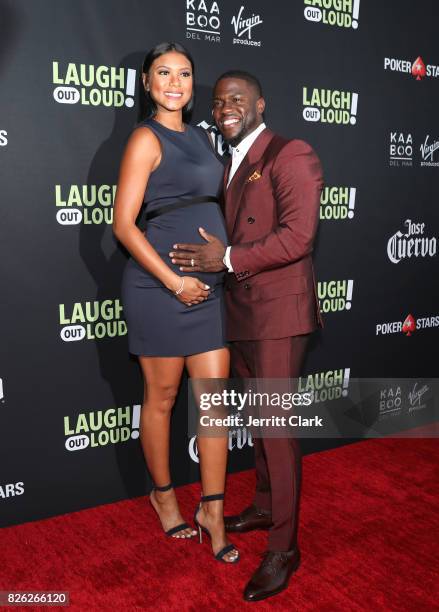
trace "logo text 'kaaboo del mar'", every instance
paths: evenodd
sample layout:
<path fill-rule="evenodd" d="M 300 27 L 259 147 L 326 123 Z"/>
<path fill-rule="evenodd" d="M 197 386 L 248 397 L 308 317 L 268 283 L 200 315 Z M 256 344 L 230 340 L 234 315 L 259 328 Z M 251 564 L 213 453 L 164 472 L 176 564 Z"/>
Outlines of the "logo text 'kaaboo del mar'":
<path fill-rule="evenodd" d="M 354 125 L 357 120 L 358 94 L 346 91 L 332 90 L 328 89 L 303 87 L 303 117 L 306 121 L 333 124 L 349 124 Z"/>
<path fill-rule="evenodd" d="M 399 167 L 406 166 L 411 167 L 413 164 L 413 138 L 411 133 L 397 132 L 399 131 L 390 131 L 389 158 L 389 166 Z"/>
<path fill-rule="evenodd" d="M 221 31 L 220 11 L 218 2 L 210 0 L 186 0 L 186 37 L 195 40 L 203 40 L 217 43 L 221 42 Z"/>
<path fill-rule="evenodd" d="M 304 0 L 305 9 L 304 10 L 304 15 L 307 20 L 313 22 L 320 22 L 326 25 L 357 29 L 358 25 L 360 5 L 360 0 Z"/>
<path fill-rule="evenodd" d="M 130 68 L 107 66 L 99 66 L 71 63 L 62 66 L 59 61 L 52 61 L 52 77 L 55 88 L 53 92 L 54 100 L 59 103 L 68 104 L 79 104 L 93 106 L 120 107 L 124 105 L 130 108 L 134 106 L 134 101 L 136 78 L 136 71 Z"/>

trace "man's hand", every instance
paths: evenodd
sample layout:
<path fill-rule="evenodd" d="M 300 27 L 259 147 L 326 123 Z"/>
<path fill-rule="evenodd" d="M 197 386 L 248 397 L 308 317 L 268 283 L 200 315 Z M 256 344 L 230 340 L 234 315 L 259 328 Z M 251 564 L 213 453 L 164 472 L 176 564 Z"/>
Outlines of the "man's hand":
<path fill-rule="evenodd" d="M 219 272 L 227 268 L 223 263 L 223 258 L 226 250 L 225 246 L 217 237 L 206 232 L 203 228 L 199 228 L 199 233 L 208 243 L 200 245 L 194 244 L 177 244 L 173 245 L 173 249 L 169 254 L 173 263 L 180 266 L 180 270 L 184 272 Z"/>

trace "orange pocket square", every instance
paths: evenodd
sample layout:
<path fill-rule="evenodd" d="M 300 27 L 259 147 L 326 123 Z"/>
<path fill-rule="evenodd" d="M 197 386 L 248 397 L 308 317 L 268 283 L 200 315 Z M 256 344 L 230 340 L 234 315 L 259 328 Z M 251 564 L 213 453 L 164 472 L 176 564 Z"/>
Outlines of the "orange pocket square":
<path fill-rule="evenodd" d="M 252 182 L 258 180 L 262 177 L 262 175 L 259 171 L 255 171 L 247 180 L 247 182 Z"/>

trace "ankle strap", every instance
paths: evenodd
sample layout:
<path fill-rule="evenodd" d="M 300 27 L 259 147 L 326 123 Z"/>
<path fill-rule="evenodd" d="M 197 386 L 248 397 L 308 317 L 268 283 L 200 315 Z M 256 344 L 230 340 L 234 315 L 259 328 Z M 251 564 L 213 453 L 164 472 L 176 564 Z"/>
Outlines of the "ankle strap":
<path fill-rule="evenodd" d="M 163 486 L 156 486 L 155 484 L 153 488 L 158 491 L 163 492 L 170 490 L 173 486 L 172 482 L 167 485 Z"/>
<path fill-rule="evenodd" d="M 222 494 L 216 494 L 212 495 L 204 496 L 201 497 L 201 501 L 204 502 L 218 500 L 223 500 L 224 498 L 224 493 L 220 493 Z"/>

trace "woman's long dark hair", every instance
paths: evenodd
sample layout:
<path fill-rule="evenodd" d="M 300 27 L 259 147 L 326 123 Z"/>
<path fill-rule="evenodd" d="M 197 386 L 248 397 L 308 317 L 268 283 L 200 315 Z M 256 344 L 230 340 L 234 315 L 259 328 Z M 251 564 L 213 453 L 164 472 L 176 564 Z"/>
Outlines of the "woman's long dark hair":
<path fill-rule="evenodd" d="M 190 62 L 193 76 L 194 74 L 194 61 L 187 49 L 180 44 L 175 42 L 162 42 L 150 50 L 145 57 L 142 66 L 142 73 L 148 73 L 152 64 L 157 58 L 166 53 L 175 52 L 182 54 Z M 157 107 L 149 92 L 144 89 L 141 74 L 140 79 L 140 119 L 142 120 L 154 117 L 157 112 Z M 183 122 L 189 122 L 194 106 L 194 100 L 195 88 L 193 84 L 193 89 L 191 98 L 182 110 Z"/>

